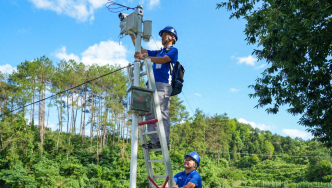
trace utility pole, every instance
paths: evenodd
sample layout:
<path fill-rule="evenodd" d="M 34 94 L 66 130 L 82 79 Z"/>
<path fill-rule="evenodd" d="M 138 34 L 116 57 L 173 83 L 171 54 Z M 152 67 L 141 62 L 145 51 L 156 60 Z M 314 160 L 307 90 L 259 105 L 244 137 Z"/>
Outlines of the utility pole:
<path fill-rule="evenodd" d="M 133 112 L 132 119 L 131 151 L 130 176 L 130 181 L 129 188 L 136 188 L 137 172 L 137 164 L 139 133 L 143 144 L 147 144 L 146 136 L 152 134 L 158 134 L 161 146 L 161 148 L 143 148 L 143 152 L 145 163 L 147 170 L 150 187 L 157 186 L 154 179 L 159 178 L 164 178 L 165 179 L 164 187 L 169 181 L 169 186 L 171 187 L 175 185 L 173 175 L 171 163 L 167 147 L 167 143 L 165 133 L 162 117 L 159 100 L 157 92 L 154 74 L 152 67 L 152 63 L 150 58 L 145 58 L 143 65 L 140 59 L 135 59 L 134 66 L 127 66 L 127 74 L 130 86 L 127 91 L 128 93 L 128 102 L 127 106 L 128 110 Z M 120 34 L 122 36 L 130 34 L 136 34 L 135 47 L 135 52 L 141 52 L 141 40 L 148 41 L 150 40 L 152 29 L 152 21 L 148 20 L 142 21 L 143 13 L 143 9 L 141 5 L 138 5 L 133 13 L 129 15 L 122 13 L 119 14 L 121 31 Z M 152 164 L 154 162 L 162 162 L 164 163 L 166 175 L 156 175 L 153 173 Z M 157 131 L 151 131 L 145 132 L 144 128 L 139 130 L 138 126 L 141 126 L 152 123 L 156 123 L 157 127 Z M 155 114 L 155 119 L 143 122 L 142 117 L 144 113 L 151 112 L 153 108 Z M 143 88 L 140 87 L 140 77 L 145 75 L 148 77 L 149 89 Z M 162 151 L 162 159 L 155 160 L 151 160 L 150 156 L 150 152 L 155 152 Z M 145 68 L 145 72 L 141 72 L 141 68 L 144 64 Z M 142 28 L 142 22 L 144 26 L 144 31 Z M 152 104 L 155 107 L 151 108 Z M 125 7 L 122 4 L 121 7 Z"/>
<path fill-rule="evenodd" d="M 137 163 L 138 143 L 138 114 L 133 112 L 132 117 L 132 125 L 131 146 L 131 154 L 130 175 L 130 188 L 136 188 L 137 170 Z M 137 32 L 135 44 L 135 52 L 141 52 L 141 47 L 142 27 L 142 23 L 143 9 L 140 3 L 137 7 L 136 12 L 138 17 Z M 139 87 L 140 85 L 140 60 L 136 58 L 135 60 L 134 67 L 134 80 L 133 85 Z"/>

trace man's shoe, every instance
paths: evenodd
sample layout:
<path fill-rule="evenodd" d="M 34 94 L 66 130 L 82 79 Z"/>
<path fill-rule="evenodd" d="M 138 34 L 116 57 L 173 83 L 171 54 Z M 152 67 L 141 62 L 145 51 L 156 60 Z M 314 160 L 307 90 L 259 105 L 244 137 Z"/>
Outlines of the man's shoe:
<path fill-rule="evenodd" d="M 155 144 L 155 148 L 161 148 L 161 146 L 160 142 L 158 142 Z"/>
<path fill-rule="evenodd" d="M 157 149 L 161 148 L 161 146 L 160 142 L 155 143 L 157 144 L 152 144 L 151 142 L 147 144 L 142 144 L 142 147 L 146 149 Z M 167 144 L 168 152 L 169 150 L 169 144 Z"/>
<path fill-rule="evenodd" d="M 154 144 L 152 144 L 151 142 L 147 144 L 142 144 L 142 147 L 146 149 L 152 149 Z"/>
<path fill-rule="evenodd" d="M 155 144 L 155 148 L 161 148 L 161 146 L 160 142 L 158 142 Z M 168 152 L 170 150 L 169 147 L 169 143 L 167 143 Z"/>

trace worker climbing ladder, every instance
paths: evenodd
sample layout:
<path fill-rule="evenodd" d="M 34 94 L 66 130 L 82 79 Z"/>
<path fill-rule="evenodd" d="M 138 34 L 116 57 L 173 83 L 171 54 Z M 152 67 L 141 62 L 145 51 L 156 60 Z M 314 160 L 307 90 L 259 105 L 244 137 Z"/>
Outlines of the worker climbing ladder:
<path fill-rule="evenodd" d="M 132 124 L 131 147 L 130 181 L 130 188 L 136 188 L 137 170 L 138 135 L 139 131 L 140 139 L 142 144 L 147 144 L 146 135 L 157 133 L 159 137 L 161 148 L 157 149 L 147 149 L 143 148 L 143 152 L 148 175 L 149 183 L 151 188 L 158 186 L 154 181 L 158 178 L 164 178 L 166 179 L 163 187 L 166 187 L 166 183 L 168 182 L 168 187 L 171 187 L 175 185 L 173 175 L 168 149 L 159 100 L 157 92 L 156 85 L 150 57 L 145 59 L 143 63 L 138 59 L 135 59 L 134 66 L 129 66 L 127 69 L 129 82 L 130 86 L 128 90 L 128 110 L 132 110 Z M 141 39 L 148 41 L 150 40 L 152 28 L 152 22 L 148 20 L 142 21 L 143 13 L 143 9 L 141 5 L 138 5 L 133 13 L 129 15 L 120 13 L 119 16 L 121 22 L 120 25 L 121 30 L 120 35 L 136 34 L 135 52 L 141 52 Z M 156 163 L 158 162 L 163 162 L 165 169 L 165 175 L 159 175 L 154 174 L 152 163 Z M 151 111 L 152 104 L 156 119 L 143 122 L 143 115 Z M 139 87 L 140 85 L 140 77 L 146 75 L 148 79 L 149 89 Z M 145 132 L 144 124 L 156 123 L 157 127 L 157 131 Z M 162 152 L 162 159 L 155 160 L 151 160 L 150 155 L 151 152 Z M 142 31 L 142 22 L 144 25 L 144 31 Z M 140 72 L 143 71 L 143 65 L 145 68 L 145 72 Z"/>
<path fill-rule="evenodd" d="M 153 134 L 158 134 L 160 142 L 161 148 L 149 149 L 142 147 L 146 166 L 150 185 L 150 187 L 155 187 L 154 181 L 158 178 L 162 178 L 166 179 L 165 184 L 166 184 L 168 180 L 169 187 L 171 187 L 176 184 L 174 184 L 173 174 L 168 149 L 167 143 L 164 126 L 163 124 L 161 111 L 153 72 L 151 60 L 148 58 L 144 59 L 144 64 L 146 71 L 140 74 L 142 76 L 147 75 L 149 87 L 152 89 L 148 89 L 137 87 L 131 87 L 129 90 L 129 97 L 131 101 L 132 109 L 138 109 L 141 105 L 141 109 L 136 111 L 147 112 L 147 109 L 149 109 L 151 102 L 154 106 L 154 111 L 156 119 L 143 122 L 143 116 L 140 116 L 140 112 L 136 112 L 139 116 L 139 124 L 138 122 L 139 129 L 139 133 L 141 144 L 147 144 L 147 140 L 146 135 Z M 153 173 L 152 163 L 156 163 L 159 162 L 163 162 L 165 169 L 166 174 L 162 175 L 157 175 Z M 151 123 L 156 123 L 157 127 L 157 131 L 145 132 L 144 125 Z M 162 159 L 151 160 L 150 156 L 150 152 L 162 152 Z M 132 78 L 132 67 L 128 67 L 128 76 Z M 149 94 L 151 94 L 151 99 L 150 101 Z"/>

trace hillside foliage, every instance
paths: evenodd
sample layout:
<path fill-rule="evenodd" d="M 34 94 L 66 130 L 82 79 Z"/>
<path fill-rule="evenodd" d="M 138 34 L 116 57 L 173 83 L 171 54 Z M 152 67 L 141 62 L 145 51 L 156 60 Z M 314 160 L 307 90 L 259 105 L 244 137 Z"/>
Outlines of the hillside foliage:
<path fill-rule="evenodd" d="M 0 187 L 129 187 L 130 159 L 131 115 L 125 110 L 126 98 L 127 78 L 124 72 L 120 71 L 67 91 L 48 100 L 37 102 L 42 99 L 119 68 L 115 66 L 86 65 L 72 61 L 61 61 L 55 67 L 50 59 L 44 56 L 32 61 L 23 61 L 11 75 L 0 74 Z M 171 102 L 171 115 L 172 123 L 170 141 L 170 154 L 174 174 L 184 170 L 182 166 L 184 155 L 192 151 L 198 152 L 201 157 L 201 164 L 198 170 L 202 177 L 204 187 L 264 186 L 271 185 L 299 185 L 303 182 L 319 182 L 327 184 L 332 182 L 332 166 L 331 149 L 314 139 L 308 140 L 280 136 L 239 122 L 235 119 L 228 117 L 226 113 L 209 116 L 198 108 L 191 118 L 179 97 L 173 96 Z M 137 187 L 148 187 L 148 180 L 141 147 L 138 149 L 138 164 Z M 153 166 L 155 174 L 164 174 L 163 165 L 158 163 Z M 151 153 L 151 159 L 161 159 L 161 153 Z M 55 125 L 50 124 L 56 120 Z M 160 184 L 164 181 L 159 179 Z"/>

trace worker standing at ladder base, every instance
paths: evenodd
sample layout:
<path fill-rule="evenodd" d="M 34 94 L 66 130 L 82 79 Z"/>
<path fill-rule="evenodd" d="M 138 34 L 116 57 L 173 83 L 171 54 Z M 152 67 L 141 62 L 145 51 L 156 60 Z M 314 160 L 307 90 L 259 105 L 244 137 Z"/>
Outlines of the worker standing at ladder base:
<path fill-rule="evenodd" d="M 195 170 L 199 167 L 200 163 L 200 159 L 199 155 L 195 152 L 192 152 L 184 156 L 184 165 L 185 171 L 179 173 L 174 176 L 174 180 L 176 184 L 177 185 L 171 188 L 202 188 L 202 180 L 200 174 Z"/>
<path fill-rule="evenodd" d="M 136 52 L 134 56 L 136 58 L 143 60 L 148 57 L 150 58 L 153 63 L 152 67 L 153 69 L 156 85 L 160 106 L 166 137 L 167 143 L 169 143 L 170 125 L 171 124 L 169 111 L 170 105 L 170 98 L 172 91 L 172 87 L 171 85 L 172 81 L 172 77 L 171 62 L 173 68 L 178 59 L 178 50 L 173 46 L 178 39 L 176 30 L 172 26 L 167 26 L 158 33 L 162 39 L 163 48 L 160 50 L 147 50 L 142 47 L 141 52 Z M 148 135 L 151 140 L 152 141 L 148 144 L 141 145 L 147 149 L 159 148 L 161 147 L 158 134 L 152 134 Z M 148 124 L 148 132 L 155 131 L 158 129 L 156 123 L 152 124 Z M 146 121 L 150 120 L 155 119 L 154 109 L 153 108 L 151 113 L 146 116 Z M 135 36 L 132 34 L 130 35 L 134 45 L 135 45 Z"/>

